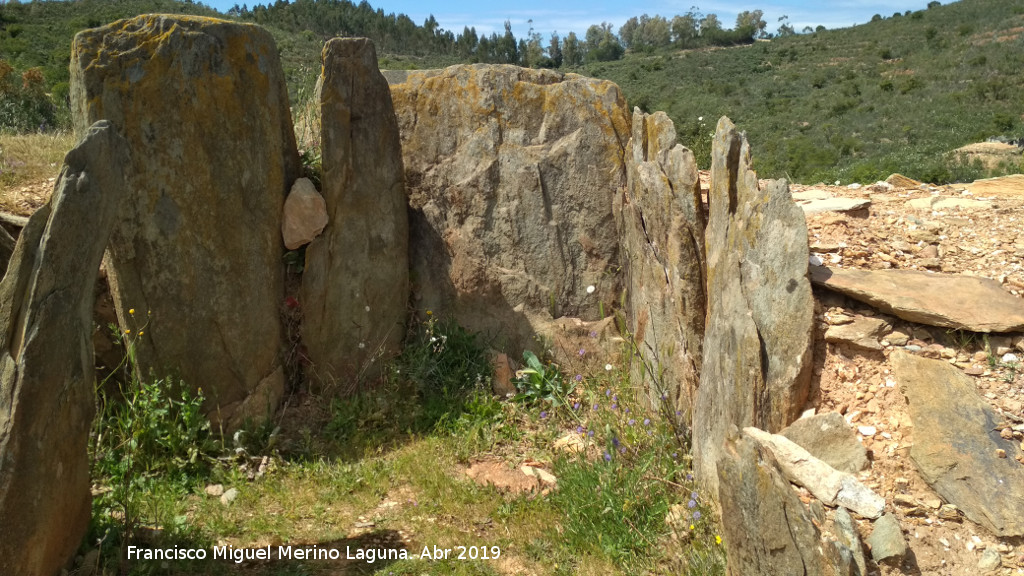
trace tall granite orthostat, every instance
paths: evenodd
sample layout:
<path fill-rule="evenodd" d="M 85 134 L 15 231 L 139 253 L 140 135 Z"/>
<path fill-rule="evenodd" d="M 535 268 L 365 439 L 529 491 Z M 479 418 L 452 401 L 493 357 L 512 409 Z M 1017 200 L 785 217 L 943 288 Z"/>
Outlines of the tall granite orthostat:
<path fill-rule="evenodd" d="M 646 114 L 636 108 L 632 117 L 632 134 L 626 158 L 628 176 L 627 193 L 623 202 L 621 233 L 626 273 L 629 328 L 640 356 L 633 366 L 633 382 L 644 384 L 649 396 L 657 402 L 664 395 L 672 404 L 672 410 L 684 415 L 688 427 L 700 376 L 706 307 L 704 230 L 705 226 L 698 171 L 693 153 L 678 143 L 673 123 L 665 113 Z"/>
<path fill-rule="evenodd" d="M 534 70 L 502 65 L 462 65 L 440 70 L 389 74 L 392 95 L 399 122 L 410 209 L 410 250 L 414 306 L 456 319 L 462 325 L 496 338 L 495 345 L 518 355 L 525 348 L 536 348 L 535 336 L 551 326 L 551 318 L 575 317 L 594 322 L 618 300 L 621 291 L 619 245 L 615 211 L 626 182 L 624 156 L 630 130 L 629 112 L 620 89 L 610 82 L 547 70 Z"/>
<path fill-rule="evenodd" d="M 67 154 L 51 200 L 31 217 L 21 234 L 0 289 L 0 574 L 54 576 L 73 558 L 88 528 L 91 512 L 88 443 L 94 410 L 93 308 L 97 273 L 118 207 L 127 193 L 123 170 L 129 163 L 129 146 L 106 121 L 83 131 L 84 139 Z"/>
<path fill-rule="evenodd" d="M 808 249 L 806 222 L 802 210 L 793 202 L 785 181 L 771 181 L 763 190 L 751 165 L 749 144 L 727 117 L 719 121 L 713 143 L 709 219 L 706 233 L 708 313 L 701 378 L 693 421 L 695 475 L 717 494 L 718 478 L 715 467 L 729 431 L 751 426 L 775 433 L 796 419 L 803 408 L 810 390 L 812 344 L 813 300 L 807 275 Z"/>
<path fill-rule="evenodd" d="M 73 41 L 71 61 L 71 104 L 76 132 L 99 119 L 109 119 L 130 145 L 133 155 L 127 173 L 130 193 L 122 209 L 108 249 L 107 262 L 112 293 L 121 325 L 131 330 L 147 325 L 137 350 L 143 372 L 180 377 L 189 387 L 202 389 L 208 399 L 207 412 L 232 427 L 250 417 L 262 419 L 276 407 L 283 393 L 281 305 L 284 299 L 281 228 L 282 205 L 299 167 L 285 83 L 276 45 L 268 32 L 256 26 L 190 16 L 145 15 L 78 33 Z"/>
<path fill-rule="evenodd" d="M 404 336 L 409 281 L 407 200 L 405 191 L 398 126 L 387 83 L 379 71 L 374 46 L 368 39 L 335 39 L 328 42 L 323 51 L 323 75 L 320 82 L 323 176 L 322 180 L 329 221 L 323 233 L 308 246 L 300 299 L 303 309 L 302 337 L 311 361 L 307 374 L 321 385 L 337 383 L 347 387 L 399 350 Z"/>

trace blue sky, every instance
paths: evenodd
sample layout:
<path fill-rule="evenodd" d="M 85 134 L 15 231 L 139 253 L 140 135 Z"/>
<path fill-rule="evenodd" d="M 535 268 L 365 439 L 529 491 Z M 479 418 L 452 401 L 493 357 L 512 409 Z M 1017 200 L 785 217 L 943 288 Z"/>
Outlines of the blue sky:
<path fill-rule="evenodd" d="M 563 36 L 572 30 L 581 36 L 589 25 L 606 21 L 612 23 L 616 31 L 629 17 L 644 14 L 670 16 L 687 13 L 693 6 L 700 13 L 715 13 L 726 27 L 733 27 L 738 12 L 759 9 L 764 11 L 768 31 L 775 32 L 779 25 L 778 19 L 785 15 L 797 31 L 809 26 L 823 25 L 830 29 L 865 23 L 876 13 L 889 17 L 895 12 L 924 9 L 930 0 L 769 0 L 746 2 L 722 0 L 645 0 L 630 2 L 619 0 L 517 0 L 511 2 L 484 3 L 479 0 L 370 0 L 371 5 L 387 12 L 404 13 L 420 24 L 432 13 L 442 27 L 459 34 L 465 26 L 475 26 L 478 33 L 502 32 L 504 20 L 509 20 L 517 37 L 525 36 L 530 27 L 529 20 L 533 19 L 533 28 L 546 37 L 554 30 Z M 203 2 L 224 12 L 234 5 L 237 0 L 207 0 Z M 249 6 L 268 0 L 257 0 Z M 946 5 L 951 0 L 941 0 Z"/>

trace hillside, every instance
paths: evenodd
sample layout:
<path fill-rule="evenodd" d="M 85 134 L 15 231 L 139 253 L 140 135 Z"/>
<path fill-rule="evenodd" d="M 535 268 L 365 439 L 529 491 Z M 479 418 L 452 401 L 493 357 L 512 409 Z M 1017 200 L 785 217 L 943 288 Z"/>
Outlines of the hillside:
<path fill-rule="evenodd" d="M 714 123 L 723 114 L 744 127 L 758 152 L 757 167 L 763 177 L 786 177 L 799 182 L 835 181 L 873 182 L 897 171 L 931 182 L 964 181 L 989 174 L 975 167 L 958 165 L 946 155 L 960 146 L 998 136 L 1014 138 L 1022 136 L 1021 95 L 1014 87 L 1024 83 L 1024 0 L 967 0 L 911 13 L 880 17 L 862 26 L 786 37 L 735 48 L 631 55 L 620 61 L 585 66 L 586 74 L 613 80 L 623 88 L 630 102 L 647 110 L 665 110 L 674 121 L 683 141 L 694 147 L 701 165 L 706 167 Z M 1004 166 L 1005 173 L 1019 172 L 1020 166 Z"/>

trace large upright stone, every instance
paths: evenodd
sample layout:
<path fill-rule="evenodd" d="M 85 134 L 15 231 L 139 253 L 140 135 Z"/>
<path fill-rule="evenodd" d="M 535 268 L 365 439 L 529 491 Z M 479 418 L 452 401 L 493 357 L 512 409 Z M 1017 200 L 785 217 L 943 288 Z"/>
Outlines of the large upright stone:
<path fill-rule="evenodd" d="M 92 316 L 96 277 L 119 203 L 127 192 L 122 168 L 128 164 L 128 145 L 108 123 L 98 123 L 84 133 L 84 140 L 68 153 L 50 201 L 34 214 L 21 235 L 0 288 L 0 574 L 54 576 L 74 556 L 88 527 L 91 512 L 88 441 L 94 411 L 93 386 Z"/>
<path fill-rule="evenodd" d="M 410 255 L 416 307 L 453 317 L 466 327 L 502 338 L 494 344 L 515 352 L 535 344 L 534 337 L 552 317 L 567 316 L 595 320 L 618 300 L 620 284 L 616 271 L 621 262 L 614 210 L 626 182 L 624 153 L 630 130 L 629 112 L 620 89 L 611 82 L 555 72 L 499 65 L 466 65 L 443 70 L 402 74 L 391 88 L 400 127 L 410 206 Z"/>
<path fill-rule="evenodd" d="M 330 220 L 323 234 L 308 247 L 301 297 L 303 308 L 303 339 L 312 362 L 310 376 L 325 385 L 340 380 L 347 385 L 378 361 L 398 350 L 404 335 L 404 324 L 408 295 L 408 216 L 397 122 L 386 80 L 379 72 L 373 44 L 368 39 L 335 39 L 328 42 L 323 51 L 323 76 L 320 89 L 323 157 L 323 191 Z"/>
<path fill-rule="evenodd" d="M 666 395 L 681 414 L 686 414 L 688 424 L 699 381 L 706 309 L 704 266 L 704 217 L 698 171 L 693 153 L 677 143 L 673 122 L 661 111 L 650 116 L 635 108 L 632 119 L 632 134 L 627 155 L 627 191 L 622 209 L 622 245 L 627 278 L 629 328 L 641 357 L 633 369 L 634 382 L 644 382 L 652 400 Z"/>
<path fill-rule="evenodd" d="M 807 228 L 802 210 L 792 201 L 785 181 L 772 181 L 762 191 L 751 165 L 749 143 L 724 116 L 719 122 L 713 143 L 709 219 L 706 236 L 708 292 L 708 317 L 701 379 L 693 421 L 695 471 L 699 479 L 716 489 L 715 466 L 727 433 L 731 428 L 752 426 L 775 433 L 797 418 L 809 394 L 811 372 L 813 301 L 807 274 Z"/>
<path fill-rule="evenodd" d="M 299 169 L 284 77 L 271 34 L 256 26 L 189 16 L 146 15 L 78 33 L 73 44 L 71 66 L 72 109 L 76 131 L 103 117 L 110 120 L 130 143 L 133 154 L 127 173 L 131 195 L 124 204 L 108 250 L 108 272 L 117 312 L 123 326 L 134 328 L 129 310 L 135 309 L 140 325 L 150 313 L 137 353 L 144 372 L 179 376 L 192 388 L 201 387 L 209 400 L 207 411 L 234 426 L 248 417 L 261 418 L 275 408 L 283 393 L 281 304 L 284 298 L 281 229 L 282 203 Z"/>

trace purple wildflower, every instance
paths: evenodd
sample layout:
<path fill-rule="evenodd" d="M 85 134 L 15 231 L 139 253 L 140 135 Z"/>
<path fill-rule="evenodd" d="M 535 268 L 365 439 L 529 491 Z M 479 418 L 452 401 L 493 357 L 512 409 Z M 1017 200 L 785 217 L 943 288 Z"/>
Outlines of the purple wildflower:
<path fill-rule="evenodd" d="M 540 418 L 542 419 L 546 418 L 548 414 L 546 411 L 542 411 L 540 414 Z"/>
<path fill-rule="evenodd" d="M 645 418 L 643 422 L 644 427 L 645 426 L 649 426 L 651 422 L 649 418 Z"/>
<path fill-rule="evenodd" d="M 577 412 L 580 408 L 581 404 L 580 402 L 575 402 L 573 406 L 573 410 Z"/>
<path fill-rule="evenodd" d="M 612 458 L 611 454 L 607 451 L 605 451 L 604 456 L 604 458 L 606 462 L 610 462 Z"/>

